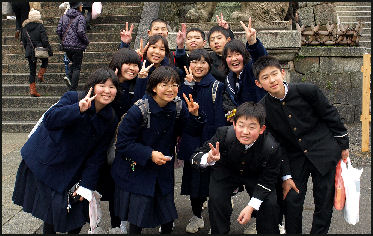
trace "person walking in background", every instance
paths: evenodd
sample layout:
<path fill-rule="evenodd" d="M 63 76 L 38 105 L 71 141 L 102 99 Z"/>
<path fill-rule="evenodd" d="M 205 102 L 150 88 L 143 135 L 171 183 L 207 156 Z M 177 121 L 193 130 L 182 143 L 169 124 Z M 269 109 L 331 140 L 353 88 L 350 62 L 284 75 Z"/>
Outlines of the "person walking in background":
<path fill-rule="evenodd" d="M 14 13 L 15 13 L 16 19 L 16 28 L 15 37 L 18 41 L 20 35 L 22 24 L 27 18 L 30 10 L 29 2 L 17 1 L 13 2 L 11 2 L 11 6 Z"/>
<path fill-rule="evenodd" d="M 61 41 L 63 48 L 68 58 L 73 64 L 69 67 L 69 71 L 68 80 L 66 80 L 67 85 L 70 90 L 77 90 L 78 85 L 83 57 L 83 53 L 89 43 L 89 41 L 86 35 L 86 21 L 84 17 L 81 12 L 83 7 L 82 2 L 70 2 L 70 8 L 60 19 L 56 31 Z"/>
<path fill-rule="evenodd" d="M 92 6 L 93 2 L 83 2 L 83 5 L 82 12 L 85 17 L 86 21 L 87 30 L 91 30 L 91 26 L 90 23 L 92 19 Z M 87 15 L 86 13 L 87 11 Z"/>
<path fill-rule="evenodd" d="M 35 82 L 37 58 L 35 56 L 34 48 L 39 47 L 47 48 L 49 56 L 53 56 L 53 52 L 48 40 L 48 37 L 45 29 L 43 25 L 43 21 L 41 19 L 41 15 L 39 11 L 32 9 L 31 10 L 28 15 L 28 19 L 23 22 L 22 27 L 22 33 L 21 38 L 23 45 L 25 49 L 25 56 L 28 60 L 30 72 L 29 78 L 30 90 L 30 95 L 36 97 L 40 97 L 40 95 L 37 91 Z M 40 69 L 37 76 L 40 82 L 44 82 L 44 75 L 46 71 L 48 64 L 48 58 L 40 58 L 42 62 Z"/>
<path fill-rule="evenodd" d="M 66 53 L 67 52 L 64 52 L 63 59 L 63 60 L 65 67 L 65 71 L 66 77 L 65 75 L 64 79 L 66 83 L 70 83 L 70 81 L 68 77 L 69 73 L 69 65 L 70 61 L 67 56 Z M 64 13 L 65 15 L 70 8 L 70 6 L 69 2 L 62 2 L 64 3 L 60 4 L 59 9 L 64 10 L 65 10 Z"/>

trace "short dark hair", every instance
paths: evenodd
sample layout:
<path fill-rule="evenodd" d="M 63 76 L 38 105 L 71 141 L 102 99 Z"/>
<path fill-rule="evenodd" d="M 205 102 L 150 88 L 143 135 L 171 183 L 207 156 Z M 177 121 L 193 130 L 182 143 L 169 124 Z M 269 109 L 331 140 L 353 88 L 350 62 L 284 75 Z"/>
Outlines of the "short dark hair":
<path fill-rule="evenodd" d="M 120 95 L 119 82 L 118 78 L 113 70 L 107 67 L 103 67 L 94 71 L 88 78 L 86 82 L 84 87 L 86 94 L 87 94 L 90 88 L 95 88 L 93 87 L 97 84 L 103 84 L 109 79 L 111 79 L 113 83 L 117 90 L 117 93 L 115 99 L 116 100 L 119 96 Z M 93 91 L 91 95 L 93 96 L 94 95 Z"/>
<path fill-rule="evenodd" d="M 233 118 L 235 124 L 240 117 L 251 118 L 256 118 L 261 126 L 262 126 L 265 124 L 265 120 L 266 114 L 264 106 L 260 103 L 248 102 L 246 102 L 237 107 L 236 112 Z"/>
<path fill-rule="evenodd" d="M 139 56 L 134 50 L 126 48 L 122 48 L 120 49 L 114 53 L 111 61 L 109 64 L 109 68 L 113 70 L 114 72 L 117 68 L 118 70 L 117 74 L 119 78 L 121 75 L 121 68 L 123 64 L 137 64 L 140 69 L 141 67 L 141 60 Z"/>
<path fill-rule="evenodd" d="M 180 79 L 178 73 L 172 67 L 168 66 L 160 66 L 154 70 L 151 74 L 147 83 L 146 90 L 146 92 L 152 96 L 156 95 L 154 91 L 153 90 L 159 83 L 163 83 L 174 82 L 180 85 Z"/>
<path fill-rule="evenodd" d="M 229 31 L 224 28 L 220 26 L 213 26 L 210 30 L 208 34 L 208 42 L 210 42 L 210 38 L 211 34 L 215 32 L 219 32 L 223 34 L 226 38 L 230 37 Z"/>
<path fill-rule="evenodd" d="M 281 66 L 279 60 L 276 58 L 272 56 L 265 55 L 256 60 L 256 61 L 253 65 L 253 72 L 256 79 L 259 80 L 259 76 L 260 72 L 266 68 L 266 67 L 273 66 L 281 70 Z"/>
<path fill-rule="evenodd" d="M 82 5 L 84 4 L 81 2 L 69 2 L 69 4 L 70 8 L 77 9 Z"/>
<path fill-rule="evenodd" d="M 204 31 L 203 31 L 199 28 L 195 27 L 191 27 L 193 28 L 188 29 L 186 33 L 187 36 L 189 34 L 187 33 L 194 32 L 198 32 L 200 33 L 202 38 L 203 38 L 204 41 L 205 39 L 205 35 Z"/>
<path fill-rule="evenodd" d="M 189 63 L 194 60 L 200 61 L 202 57 L 206 60 L 205 61 L 209 64 L 209 72 L 211 69 L 211 60 L 208 51 L 205 49 L 195 49 L 189 54 L 189 58 L 188 59 Z"/>
<path fill-rule="evenodd" d="M 243 61 L 244 65 L 248 63 L 250 56 L 250 55 L 246 48 L 245 44 L 241 41 L 237 39 L 233 39 L 226 43 L 224 47 L 222 56 L 224 65 L 225 65 L 227 69 L 228 67 L 226 63 L 226 59 L 228 51 L 232 52 L 236 52 L 240 53 L 243 57 Z"/>
<path fill-rule="evenodd" d="M 149 45 L 149 46 L 146 50 L 145 52 L 144 50 L 144 56 L 142 57 L 146 58 L 146 56 L 148 49 L 150 46 L 155 44 L 160 40 L 162 40 L 163 43 L 165 48 L 165 57 L 167 57 L 170 53 L 170 52 L 167 39 L 161 35 L 157 35 L 159 34 L 151 36 L 150 36 L 148 41 Z"/>
<path fill-rule="evenodd" d="M 159 18 L 155 18 L 157 19 L 152 20 L 149 27 L 149 30 L 151 30 L 154 23 L 158 22 L 163 23 L 167 26 L 168 26 L 168 23 L 164 20 Z"/>

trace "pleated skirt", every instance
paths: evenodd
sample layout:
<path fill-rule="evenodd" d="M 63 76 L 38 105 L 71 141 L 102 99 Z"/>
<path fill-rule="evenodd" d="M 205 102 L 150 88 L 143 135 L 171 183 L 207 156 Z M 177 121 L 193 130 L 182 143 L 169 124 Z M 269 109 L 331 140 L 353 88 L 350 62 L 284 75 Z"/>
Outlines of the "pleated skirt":
<path fill-rule="evenodd" d="M 184 161 L 183 174 L 182 178 L 181 191 L 181 195 L 189 195 L 193 198 L 208 197 L 209 193 L 210 172 L 210 168 L 209 167 L 205 168 L 198 168 L 192 167 L 189 161 Z"/>
<path fill-rule="evenodd" d="M 19 165 L 12 199 L 15 204 L 21 206 L 25 212 L 30 213 L 35 217 L 49 224 L 53 224 L 56 232 L 64 233 L 78 228 L 82 226 L 87 222 L 89 222 L 89 204 L 87 200 L 72 204 L 72 208 L 67 212 L 67 192 L 63 194 L 57 192 L 48 186 L 36 179 L 31 171 L 25 163 L 23 159 Z"/>
<path fill-rule="evenodd" d="M 164 195 L 161 194 L 161 191 L 157 183 L 154 197 L 151 197 L 139 194 L 128 192 L 122 189 L 116 185 L 115 188 L 114 198 L 115 214 L 120 217 L 122 221 L 129 221 L 130 223 L 143 228 L 153 228 L 163 224 L 165 224 L 175 220 L 178 217 L 174 201 L 174 192 Z"/>

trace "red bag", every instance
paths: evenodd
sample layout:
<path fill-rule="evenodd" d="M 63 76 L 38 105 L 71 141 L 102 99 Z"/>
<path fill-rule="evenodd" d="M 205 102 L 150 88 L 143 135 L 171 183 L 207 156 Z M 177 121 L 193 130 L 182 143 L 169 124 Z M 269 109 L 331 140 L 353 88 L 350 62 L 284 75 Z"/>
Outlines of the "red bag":
<path fill-rule="evenodd" d="M 340 160 L 337 165 L 336 167 L 335 184 L 335 191 L 334 202 L 334 206 L 336 210 L 341 210 L 344 208 L 346 197 L 343 179 L 341 173 L 342 173 L 341 162 L 343 160 Z"/>

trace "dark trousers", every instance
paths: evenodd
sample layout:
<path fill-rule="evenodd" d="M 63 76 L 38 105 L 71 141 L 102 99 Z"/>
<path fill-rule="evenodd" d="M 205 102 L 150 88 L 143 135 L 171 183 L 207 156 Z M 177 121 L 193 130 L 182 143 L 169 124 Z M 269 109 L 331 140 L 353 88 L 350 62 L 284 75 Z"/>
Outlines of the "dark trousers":
<path fill-rule="evenodd" d="M 232 213 L 231 198 L 233 190 L 234 190 L 241 185 L 245 185 L 246 189 L 251 197 L 255 186 L 249 186 L 247 183 L 247 178 L 233 176 L 220 180 L 216 180 L 212 173 L 210 180 L 208 208 L 212 234 L 228 234 L 230 230 L 230 218 Z M 279 234 L 278 222 L 279 208 L 277 201 L 276 191 L 274 188 L 265 200 L 262 203 L 258 211 L 254 211 L 256 219 L 256 226 L 258 234 Z"/>
<path fill-rule="evenodd" d="M 35 82 L 36 72 L 37 63 L 37 59 L 35 58 L 34 58 L 35 60 L 32 59 L 32 57 L 27 57 L 29 65 L 30 72 L 29 77 L 29 82 L 30 84 Z M 48 64 L 48 58 L 40 58 L 42 62 L 41 67 L 42 68 L 47 68 Z"/>
<path fill-rule="evenodd" d="M 311 231 L 310 234 L 327 234 L 330 226 L 333 209 L 334 193 L 334 189 L 335 167 L 332 168 L 326 175 L 322 176 L 320 174 L 307 158 L 303 166 L 300 166 L 296 173 L 292 173 L 292 177 L 300 192 L 298 195 L 294 190 L 290 190 L 284 202 L 285 218 L 285 229 L 288 234 L 302 234 L 302 214 L 304 201 L 307 189 L 307 184 L 309 176 L 312 175 L 313 189 L 313 194 L 315 207 Z"/>
<path fill-rule="evenodd" d="M 165 224 L 162 224 L 161 227 L 161 234 L 170 234 L 172 232 L 173 228 L 173 221 L 170 222 Z M 133 224 L 130 224 L 128 234 L 141 234 L 142 228 L 143 227 L 139 227 Z"/>
<path fill-rule="evenodd" d="M 194 198 L 190 197 L 191 204 L 192 208 L 193 215 L 198 216 L 196 217 L 201 218 L 202 210 L 203 203 L 208 199 L 205 197 Z"/>
<path fill-rule="evenodd" d="M 29 2 L 11 2 L 12 9 L 15 14 L 16 18 L 16 30 L 21 30 L 23 21 L 27 19 L 28 18 L 28 14 L 30 10 Z"/>
<path fill-rule="evenodd" d="M 76 91 L 77 90 L 80 74 L 81 67 L 83 58 L 83 50 L 70 50 L 66 51 L 67 58 L 72 62 L 71 67 L 69 64 L 69 74 L 68 76 L 71 82 L 71 85 L 69 89 L 72 91 L 72 90 Z"/>

